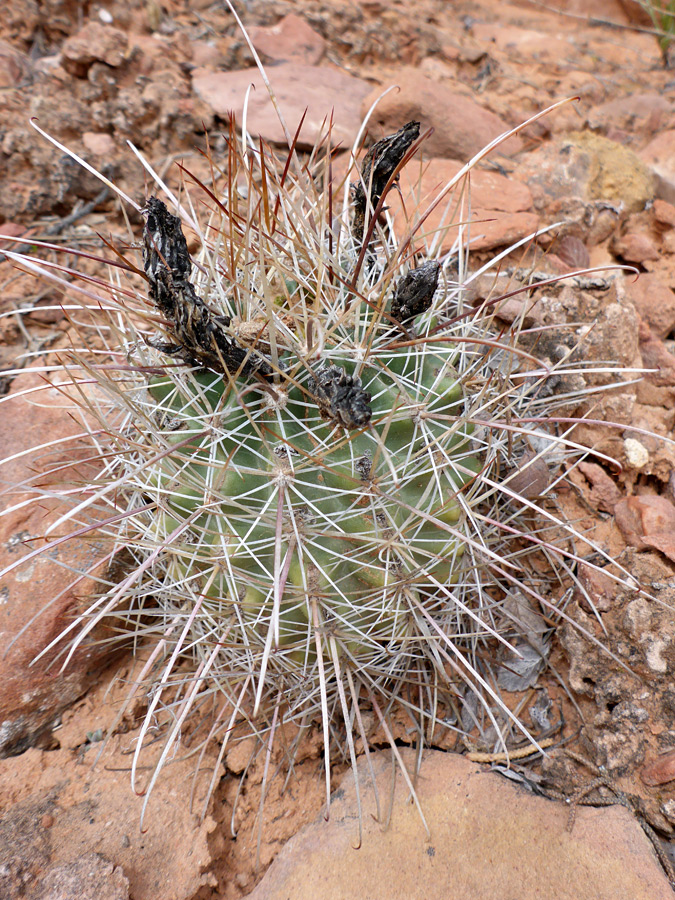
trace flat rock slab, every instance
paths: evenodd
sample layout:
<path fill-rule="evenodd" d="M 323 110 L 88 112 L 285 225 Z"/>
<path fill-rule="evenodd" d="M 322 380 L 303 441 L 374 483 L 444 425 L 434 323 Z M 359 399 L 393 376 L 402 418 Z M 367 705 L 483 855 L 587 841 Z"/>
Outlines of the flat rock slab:
<path fill-rule="evenodd" d="M 248 26 L 249 36 L 256 50 L 264 56 L 272 60 L 314 65 L 320 62 L 326 51 L 326 41 L 321 35 L 314 31 L 304 19 L 294 14 L 286 16 L 273 26 Z"/>
<path fill-rule="evenodd" d="M 372 88 L 368 83 L 333 67 L 285 63 L 267 68 L 267 74 L 292 138 L 303 115 L 307 111 L 297 146 L 306 148 L 314 146 L 320 136 L 326 133 L 326 121 L 333 113 L 332 146 L 341 143 L 346 148 L 352 146 L 361 124 L 360 109 L 362 101 Z M 233 112 L 238 126 L 242 125 L 243 110 L 248 95 L 246 126 L 249 133 L 273 143 L 286 144 L 286 136 L 257 67 L 223 73 L 204 68 L 193 71 L 193 88 L 197 95 L 208 104 L 216 115 L 226 119 Z"/>
<path fill-rule="evenodd" d="M 587 900 L 672 900 L 673 893 L 646 836 L 627 808 L 579 808 L 573 828 L 568 830 L 569 808 L 536 796 L 460 756 L 438 752 L 425 754 L 416 790 L 431 832 L 428 837 L 399 772 L 396 781 L 394 808 L 386 831 L 375 819 L 375 806 L 365 764 L 358 764 L 364 800 L 362 847 L 355 849 L 358 842 L 358 817 L 353 776 L 350 771 L 334 796 L 328 823 L 321 815 L 314 824 L 300 831 L 284 848 L 248 900 L 432 900 Z M 384 817 L 391 793 L 390 755 L 378 754 L 373 763 Z M 407 754 L 408 765 L 414 765 L 414 755 Z"/>

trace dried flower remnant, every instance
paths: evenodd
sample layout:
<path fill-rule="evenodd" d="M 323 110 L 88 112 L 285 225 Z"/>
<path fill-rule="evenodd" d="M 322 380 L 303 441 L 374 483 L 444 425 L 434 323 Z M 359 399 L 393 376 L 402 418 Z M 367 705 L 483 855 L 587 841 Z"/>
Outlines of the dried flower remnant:
<path fill-rule="evenodd" d="M 163 353 L 180 355 L 186 362 L 235 376 L 255 374 L 266 377 L 274 373 L 269 361 L 259 352 L 239 346 L 229 333 L 230 317 L 214 314 L 200 298 L 190 280 L 191 261 L 179 217 L 171 215 L 163 201 L 151 196 L 144 209 L 146 220 L 143 236 L 144 267 L 150 283 L 150 296 L 166 320 L 168 329 L 175 342 L 156 345 Z"/>
<path fill-rule="evenodd" d="M 417 268 L 409 270 L 397 283 L 391 303 L 391 317 L 403 325 L 424 312 L 431 306 L 438 284 L 441 266 L 436 260 L 429 260 Z"/>
<path fill-rule="evenodd" d="M 353 236 L 359 244 L 363 241 L 366 216 L 368 209 L 371 213 L 376 209 L 382 198 L 387 185 L 412 144 L 419 136 L 420 122 L 410 121 L 395 133 L 376 142 L 368 151 L 363 161 L 360 180 L 352 184 L 352 196 L 354 207 Z"/>
<path fill-rule="evenodd" d="M 371 420 L 372 412 L 370 405 L 371 395 L 368 391 L 363 390 L 360 377 L 347 374 L 343 369 L 334 366 L 328 366 L 320 369 L 311 385 L 322 416 L 334 420 L 346 428 L 351 429 L 365 428 Z"/>

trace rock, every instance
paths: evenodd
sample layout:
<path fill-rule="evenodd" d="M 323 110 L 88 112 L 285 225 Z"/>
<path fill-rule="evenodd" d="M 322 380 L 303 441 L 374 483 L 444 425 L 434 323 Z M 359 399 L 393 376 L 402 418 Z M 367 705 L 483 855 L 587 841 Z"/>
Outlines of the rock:
<path fill-rule="evenodd" d="M 633 25 L 648 28 L 653 28 L 654 24 L 649 12 L 650 8 L 657 12 L 660 4 L 659 0 L 650 0 L 650 5 L 647 7 L 637 0 L 618 0 L 621 8 L 628 22 Z"/>
<path fill-rule="evenodd" d="M 627 278 L 626 283 L 627 295 L 633 303 L 642 320 L 647 323 L 654 334 L 663 339 L 668 337 L 675 329 L 675 293 L 663 280 L 661 274 L 651 273 L 643 273 L 637 278 Z"/>
<path fill-rule="evenodd" d="M 250 763 L 254 756 L 257 744 L 256 739 L 251 737 L 240 740 L 235 743 L 230 745 L 226 754 L 226 766 L 228 771 L 238 775 L 242 774 Z"/>
<path fill-rule="evenodd" d="M 667 498 L 673 501 L 674 497 L 672 488 L 665 487 L 671 484 L 675 487 L 675 447 L 671 439 L 673 426 L 675 391 L 672 387 L 659 387 L 654 384 L 651 375 L 646 375 L 638 387 L 638 400 L 633 409 L 632 427 L 624 432 L 624 447 L 627 440 L 633 439 L 645 449 L 640 451 L 642 463 L 648 457 L 647 461 L 641 469 L 640 474 L 654 477 L 654 483 L 661 482 L 664 487 Z"/>
<path fill-rule="evenodd" d="M 312 147 L 321 135 L 326 133 L 326 123 L 333 110 L 332 144 L 342 143 L 347 148 L 354 142 L 360 127 L 360 103 L 371 87 L 364 81 L 335 68 L 283 63 L 269 70 L 268 75 L 292 138 L 303 115 L 307 109 L 298 145 L 305 148 Z M 194 89 L 198 96 L 208 104 L 216 115 L 226 119 L 233 112 L 240 127 L 248 87 L 253 85 L 248 101 L 246 126 L 249 132 L 273 143 L 286 144 L 286 138 L 257 67 L 231 72 L 216 72 L 206 69 L 195 69 L 192 75 Z"/>
<path fill-rule="evenodd" d="M 653 173 L 656 180 L 656 197 L 675 204 L 675 129 L 661 131 L 641 152 L 640 156 Z"/>
<path fill-rule="evenodd" d="M 17 49 L 7 42 L 0 40 L 0 90 L 16 88 L 26 79 L 30 76 L 32 68 L 31 62 L 28 56 Z"/>
<path fill-rule="evenodd" d="M 650 547 L 658 550 L 675 563 L 675 506 L 663 496 L 649 495 L 641 495 L 624 498 L 617 503 L 614 509 L 615 519 L 627 543 L 639 549 Z"/>
<path fill-rule="evenodd" d="M 16 2 L 5 4 L 2 10 L 2 30 L 5 36 L 11 41 L 29 46 L 34 39 L 38 29 L 46 26 L 44 10 L 39 7 L 37 0 L 16 0 Z"/>
<path fill-rule="evenodd" d="M 549 201 L 537 186 L 532 185 L 535 210 L 545 209 L 548 221 L 560 223 L 554 234 L 542 235 L 540 241 L 543 246 L 548 239 L 552 241 L 551 251 L 568 263 L 580 261 L 590 254 L 590 249 L 603 242 L 613 234 L 620 220 L 620 210 L 604 201 L 584 201 L 579 197 L 567 196 Z M 566 249 L 564 240 L 568 237 L 575 238 L 574 244 Z M 581 248 L 580 241 L 586 252 Z"/>
<path fill-rule="evenodd" d="M 500 21 L 492 22 L 477 22 L 472 25 L 472 35 L 477 41 L 486 43 L 507 54 L 518 54 L 518 57 L 527 56 L 537 60 L 553 60 L 560 61 L 569 59 L 571 49 L 569 39 L 565 37 L 556 37 L 547 33 L 506 24 Z"/>
<path fill-rule="evenodd" d="M 644 766 L 640 773 L 641 780 L 648 786 L 658 786 L 675 780 L 675 750 L 671 750 L 663 754 Z"/>
<path fill-rule="evenodd" d="M 68 508 L 65 503 L 43 493 L 51 488 L 57 492 L 67 467 L 91 456 L 91 446 L 66 440 L 79 430 L 63 395 L 51 387 L 24 399 L 19 392 L 43 385 L 39 376 L 28 373 L 15 379 L 9 401 L 3 404 L 0 420 L 0 445 L 7 456 L 0 469 L 3 491 L 0 501 L 4 514 L 0 523 L 0 615 L 0 755 L 22 752 L 48 732 L 62 711 L 87 689 L 104 663 L 110 659 L 110 651 L 96 641 L 108 632 L 92 633 L 77 650 L 65 672 L 61 672 L 57 657 L 60 647 L 55 647 L 34 664 L 35 657 L 58 637 L 77 611 L 84 609 L 97 590 L 96 576 L 102 574 L 97 564 L 105 551 L 93 534 L 59 544 L 21 565 L 14 565 L 32 551 L 47 544 L 42 537 L 47 526 Z M 53 448 L 10 459 L 16 454 L 52 440 Z M 31 493 L 29 485 L 38 480 L 40 490 Z M 82 463 L 79 473 L 85 478 L 89 466 Z M 78 526 L 65 524 L 63 534 Z M 89 576 L 77 577 L 88 570 Z"/>
<path fill-rule="evenodd" d="M 199 68 L 208 67 L 215 69 L 222 68 L 231 68 L 226 63 L 231 47 L 225 38 L 218 38 L 220 39 L 198 40 L 190 42 L 191 57 L 191 61 L 194 66 Z M 229 41 L 234 41 L 231 37 Z"/>
<path fill-rule="evenodd" d="M 112 26 L 91 20 L 79 32 L 67 39 L 62 48 L 63 66 L 66 70 L 77 77 L 85 77 L 89 66 L 96 61 L 102 62 L 112 67 L 119 67 L 124 61 L 128 43 L 126 33 Z"/>
<path fill-rule="evenodd" d="M 592 487 L 590 498 L 591 502 L 600 510 L 612 513 L 617 503 L 621 500 L 623 495 L 618 487 L 600 465 L 586 461 L 581 461 L 578 465 L 579 470 L 589 482 Z"/>
<path fill-rule="evenodd" d="M 644 368 L 652 370 L 645 375 L 645 379 L 655 385 L 662 387 L 675 386 L 675 356 L 669 352 L 663 340 L 653 334 L 647 323 L 643 323 L 639 329 L 640 353 Z"/>
<path fill-rule="evenodd" d="M 447 900 L 450 891 L 454 900 L 490 900 L 497 897 L 516 897 L 521 900 L 553 896 L 558 900 L 672 900 L 672 892 L 649 842 L 631 812 L 619 805 L 605 809 L 578 808 L 573 828 L 569 828 L 569 808 L 535 796 L 460 756 L 433 751 L 425 753 L 415 788 L 430 831 L 427 835 L 415 805 L 411 803 L 401 773 L 397 774 L 391 821 L 384 809 L 391 795 L 390 754 L 374 755 L 373 763 L 381 800 L 380 821 L 376 819 L 366 766 L 362 760 L 358 767 L 363 799 L 363 839 L 358 849 L 358 818 L 353 773 L 346 775 L 332 801 L 329 822 L 321 816 L 287 843 L 248 900 L 360 900 L 365 897 L 385 896 L 390 900 Z M 407 752 L 406 761 L 414 769 L 415 755 Z"/>
<path fill-rule="evenodd" d="M 578 599 L 581 606 L 589 611 L 605 612 L 609 610 L 616 595 L 617 589 L 616 582 L 603 572 L 588 564 L 582 563 L 578 568 L 578 574 L 579 584 Z"/>
<path fill-rule="evenodd" d="M 55 867 L 62 880 L 81 866 L 84 874 L 93 852 L 104 858 L 93 872 L 109 871 L 112 884 L 121 892 L 128 878 L 129 894 L 135 900 L 184 900 L 214 884 L 214 878 L 207 871 L 212 860 L 208 840 L 215 822 L 207 815 L 202 822 L 190 808 L 189 796 L 195 773 L 195 759 L 177 758 L 163 769 L 148 801 L 143 831 L 139 824 L 144 798 L 133 795 L 129 775 L 129 750 L 140 737 L 134 713 L 124 720 L 124 734 L 112 737 L 103 749 L 101 759 L 93 765 L 101 744 L 92 743 L 86 735 L 96 729 L 104 733 L 112 726 L 130 685 L 105 681 L 81 701 L 80 715 L 67 726 L 72 732 L 64 747 L 46 752 L 34 748 L 15 758 L 0 760 L 0 877 L 8 869 L 24 873 L 31 878 L 31 885 Z M 195 781 L 197 809 L 201 809 L 204 790 L 216 759 L 208 750 L 203 762 L 206 770 Z M 4 892 L 0 881 L 1 900 L 36 896 L 32 892 L 13 895 Z M 122 676 L 137 677 L 141 666 L 121 672 Z M 90 895 L 83 892 L 70 895 L 68 900 L 83 900 Z M 143 762 L 153 764 L 152 749 Z M 40 900 L 52 899 L 50 894 L 38 894 Z M 93 897 L 108 897 L 103 891 Z"/>
<path fill-rule="evenodd" d="M 307 65 L 317 65 L 325 55 L 326 43 L 323 37 L 313 30 L 302 17 L 290 13 L 273 26 L 249 26 L 249 36 L 256 50 L 266 58 L 276 61 L 283 61 Z"/>
<path fill-rule="evenodd" d="M 637 93 L 619 97 L 594 107 L 587 114 L 586 123 L 591 130 L 606 133 L 619 130 L 624 130 L 644 136 L 649 136 L 669 126 L 672 122 L 674 110 L 673 105 L 660 94 L 653 92 L 651 93 Z"/>
<path fill-rule="evenodd" d="M 659 251 L 654 241 L 650 235 L 644 232 L 636 231 L 629 232 L 615 239 L 612 246 L 614 253 L 619 257 L 627 262 L 641 264 L 647 261 L 659 259 Z"/>
<path fill-rule="evenodd" d="M 472 249 L 486 249 L 508 245 L 536 231 L 540 220 L 532 208 L 532 199 L 527 186 L 517 180 L 483 169 L 474 169 L 471 173 L 471 218 L 470 245 Z M 387 198 L 398 231 L 401 236 L 425 214 L 428 202 L 435 197 L 438 190 L 456 176 L 464 165 L 456 160 L 434 159 L 424 163 L 421 170 L 413 161 L 400 173 L 400 192 L 407 215 L 414 211 L 415 217 L 409 221 L 405 219 L 399 196 L 393 191 Z M 447 230 L 440 238 L 443 251 L 450 250 L 457 237 L 457 227 L 452 222 L 466 221 L 467 215 L 456 209 L 460 191 L 467 183 L 463 178 L 457 186 L 432 212 L 416 234 L 433 233 L 440 227 L 446 226 Z M 464 207 L 465 212 L 469 203 L 465 198 Z M 448 214 L 456 216 L 453 221 Z"/>
<path fill-rule="evenodd" d="M 28 229 L 23 225 L 13 222 L 5 222 L 0 225 L 0 252 L 4 249 L 18 249 L 18 246 L 23 247 L 24 245 L 17 245 L 13 238 L 23 237 L 27 235 Z"/>
<path fill-rule="evenodd" d="M 101 854 L 90 852 L 69 863 L 54 866 L 39 880 L 33 900 L 97 900 L 129 900 L 129 882 L 121 868 L 115 866 Z"/>
<path fill-rule="evenodd" d="M 661 199 L 656 198 L 653 205 L 654 218 L 659 224 L 668 228 L 673 228 L 675 225 L 675 206 Z"/>
<path fill-rule="evenodd" d="M 505 273 L 497 273 L 487 272 L 471 280 L 466 290 L 466 301 L 475 307 L 480 305 L 485 301 L 490 301 L 497 316 L 502 320 L 511 324 L 518 319 L 526 329 L 541 324 L 540 297 L 530 291 L 524 283 Z M 495 302 L 500 295 L 504 295 L 514 290 L 519 290 L 519 293 Z"/>
<path fill-rule="evenodd" d="M 112 158 L 115 151 L 115 143 L 111 135 L 101 132 L 85 132 L 82 136 L 82 140 L 85 147 L 88 151 L 94 155 L 108 158 Z"/>
<path fill-rule="evenodd" d="M 578 197 L 585 201 L 598 200 L 614 203 L 629 212 L 640 211 L 654 195 L 653 179 L 647 167 L 635 153 L 620 144 L 589 132 L 576 132 L 543 146 L 523 157 L 516 170 L 516 175 L 531 187 L 536 205 L 544 207 L 551 201 L 569 197 Z"/>
<path fill-rule="evenodd" d="M 421 121 L 421 131 L 433 126 L 434 132 L 423 144 L 424 155 L 467 161 L 487 144 L 511 128 L 500 117 L 442 83 L 435 82 L 421 74 L 416 68 L 404 67 L 397 83 L 401 90 L 390 92 L 378 102 L 370 121 L 371 131 L 377 138 L 397 130 L 404 123 L 411 120 Z M 503 143 L 493 152 L 510 155 L 518 152 L 522 146 L 522 140 L 516 136 Z M 381 95 L 384 87 L 379 87 L 367 96 L 362 105 L 362 112 L 364 116 Z"/>
<path fill-rule="evenodd" d="M 664 554 L 671 562 L 675 563 L 675 533 L 671 531 L 665 531 L 643 536 L 643 540 L 645 545 L 653 548 Z"/>
<path fill-rule="evenodd" d="M 656 552 L 639 552 L 629 547 L 622 553 L 618 547 L 613 556 L 620 559 L 625 571 L 632 575 L 618 584 L 617 595 L 608 611 L 601 616 L 602 632 L 596 619 L 570 604 L 566 611 L 575 624 L 599 639 L 593 642 L 577 627 L 565 624 L 561 630 L 562 642 L 569 656 L 569 684 L 576 692 L 592 697 L 596 707 L 585 715 L 586 725 L 582 727 L 581 744 L 595 764 L 604 766 L 613 777 L 627 776 L 627 790 L 640 794 L 640 803 L 648 822 L 658 823 L 663 794 L 641 790 L 636 781 L 637 771 L 661 749 L 672 749 L 673 674 L 675 670 L 675 634 L 673 564 Z"/>

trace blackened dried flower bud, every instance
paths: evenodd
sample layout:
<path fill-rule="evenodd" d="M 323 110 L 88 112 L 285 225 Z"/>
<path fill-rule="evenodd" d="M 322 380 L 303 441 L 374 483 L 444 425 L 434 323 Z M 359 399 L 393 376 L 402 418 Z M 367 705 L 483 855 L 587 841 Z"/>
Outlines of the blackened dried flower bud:
<path fill-rule="evenodd" d="M 398 280 L 392 300 L 390 314 L 393 319 L 404 324 L 427 310 L 431 306 L 434 294 L 437 288 L 441 266 L 437 261 L 430 260 L 418 267 L 410 270 Z"/>
<path fill-rule="evenodd" d="M 146 220 L 143 236 L 144 268 L 150 283 L 150 297 L 166 319 L 174 343 L 165 343 L 157 346 L 162 352 L 179 355 L 188 363 L 205 367 L 218 372 L 244 376 L 255 374 L 265 377 L 272 376 L 273 369 L 264 355 L 258 351 L 240 346 L 228 330 L 230 317 L 215 315 L 199 297 L 190 281 L 191 261 L 179 218 L 171 214 L 163 201 L 151 196 L 143 210 Z"/>
<path fill-rule="evenodd" d="M 328 365 L 319 370 L 310 385 L 322 416 L 333 420 L 349 430 L 365 428 L 371 420 L 372 410 L 370 406 L 371 394 L 363 390 L 360 377 L 350 375 L 339 367 Z"/>

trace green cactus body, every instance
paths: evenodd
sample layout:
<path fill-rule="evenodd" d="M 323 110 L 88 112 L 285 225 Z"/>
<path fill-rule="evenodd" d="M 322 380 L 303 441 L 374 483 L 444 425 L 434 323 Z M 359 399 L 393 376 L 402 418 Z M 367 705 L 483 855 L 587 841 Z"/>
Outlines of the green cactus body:
<path fill-rule="evenodd" d="M 247 631 L 247 640 L 264 645 L 273 626 L 277 651 L 299 664 L 312 662 L 316 653 L 312 632 L 313 602 L 323 629 L 336 638 L 342 654 L 357 661 L 407 638 L 407 593 L 433 580 L 447 585 L 457 575 L 462 555 L 460 493 L 478 470 L 463 412 L 465 399 L 452 364 L 453 348 L 436 345 L 434 350 L 373 353 L 360 367 L 361 382 L 372 396 L 373 417 L 369 427 L 351 432 L 321 415 L 312 397 L 312 372 L 291 370 L 288 384 L 259 390 L 202 370 L 179 379 L 156 377 L 149 386 L 148 398 L 162 424 L 166 455 L 144 470 L 147 492 L 157 492 L 162 515 L 156 521 L 166 536 L 192 516 L 190 527 L 167 548 L 176 581 L 206 592 L 206 603 Z M 331 362 L 354 371 L 355 363 L 342 347 L 340 353 L 326 353 Z"/>
<path fill-rule="evenodd" d="M 79 634 L 70 626 L 42 652 L 66 648 L 65 661 L 99 623 L 110 623 L 124 645 L 151 649 L 128 698 L 144 696 L 148 706 L 133 757 L 132 784 L 150 727 L 166 727 L 164 742 L 148 783 L 145 805 L 161 768 L 187 733 L 190 710 L 213 710 L 212 736 L 222 737 L 219 763 L 229 741 L 253 735 L 271 752 L 281 723 L 302 733 L 322 722 L 328 805 L 332 744 L 355 766 L 358 747 L 387 740 L 400 763 L 397 741 L 432 742 L 437 733 L 480 731 L 484 749 L 505 746 L 509 723 L 537 743 L 500 695 L 499 674 L 521 653 L 509 644 L 515 631 L 529 641 L 532 611 L 520 623 L 518 594 L 554 614 L 562 577 L 541 578 L 543 567 L 564 556 L 560 571 L 570 573 L 568 538 L 612 562 L 603 550 L 544 507 L 549 481 L 534 499 L 512 479 L 532 465 L 558 467 L 580 447 L 559 430 L 569 420 L 567 387 L 556 400 L 551 372 L 578 374 L 575 358 L 537 362 L 535 353 L 550 330 L 526 334 L 523 352 L 517 347 L 523 322 L 493 327 L 494 302 L 467 305 L 468 267 L 468 253 L 441 254 L 442 234 L 423 230 L 426 214 L 405 219 L 402 237 L 382 205 L 420 129 L 413 121 L 371 147 L 340 204 L 332 185 L 330 139 L 304 162 L 293 149 L 286 160 L 230 132 L 226 165 L 212 167 L 213 187 L 187 187 L 181 201 L 147 198 L 141 257 L 120 268 L 130 285 L 111 279 L 107 301 L 93 294 L 100 282 L 87 277 L 81 346 L 61 373 L 82 405 L 92 444 L 99 452 L 100 476 L 62 492 L 73 506 L 52 528 L 72 523 L 74 537 L 100 530 L 126 575 L 96 576 L 102 592 L 79 617 Z M 108 338 L 111 363 L 89 353 L 91 332 Z M 197 258 L 190 257 L 183 223 L 201 243 Z M 367 734 L 362 707 L 372 710 L 375 728 Z M 33 271 L 34 261 L 7 250 L 7 254 Z M 546 423 L 552 408 L 565 410 L 559 422 Z M 456 200 L 447 195 L 449 232 Z M 556 551 L 557 528 L 566 536 L 563 551 Z M 204 808 L 218 780 L 215 767 Z M 45 265 L 44 277 L 61 278 Z"/>

